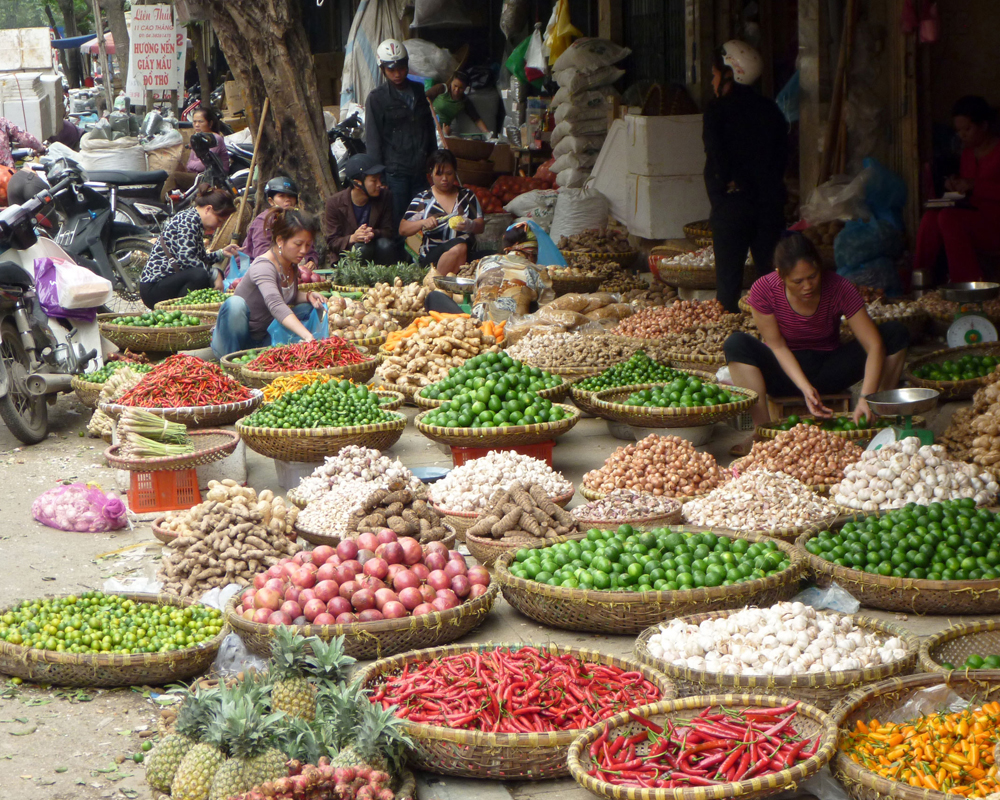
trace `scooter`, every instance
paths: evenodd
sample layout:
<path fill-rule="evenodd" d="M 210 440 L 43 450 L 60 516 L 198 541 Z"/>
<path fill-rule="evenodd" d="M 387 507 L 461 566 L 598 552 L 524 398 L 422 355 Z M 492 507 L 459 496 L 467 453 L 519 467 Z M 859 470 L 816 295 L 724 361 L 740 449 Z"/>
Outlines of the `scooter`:
<path fill-rule="evenodd" d="M 328 141 L 330 145 L 330 165 L 337 189 L 341 190 L 347 186 L 346 175 L 346 163 L 351 156 L 367 152 L 364 136 L 364 127 L 359 114 L 356 112 L 328 131 Z"/>
<path fill-rule="evenodd" d="M 42 309 L 35 292 L 33 263 L 43 257 L 73 260 L 51 240 L 37 238 L 33 222 L 40 209 L 52 200 L 54 193 L 72 187 L 72 178 L 66 177 L 48 190 L 41 192 L 23 205 L 10 206 L 0 212 L 0 417 L 14 436 L 26 444 L 36 444 L 48 435 L 48 405 L 55 402 L 58 393 L 71 390 L 73 376 L 83 373 L 89 363 L 96 360 L 98 368 L 103 358 L 102 340 L 96 320 L 88 322 L 49 318 Z"/>

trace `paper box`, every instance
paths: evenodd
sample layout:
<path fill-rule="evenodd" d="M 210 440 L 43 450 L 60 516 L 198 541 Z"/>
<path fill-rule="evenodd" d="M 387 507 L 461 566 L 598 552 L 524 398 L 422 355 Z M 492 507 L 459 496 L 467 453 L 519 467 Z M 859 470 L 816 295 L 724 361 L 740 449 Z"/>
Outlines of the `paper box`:
<path fill-rule="evenodd" d="M 630 233 L 648 239 L 684 238 L 683 226 L 694 220 L 709 218 L 711 208 L 703 177 L 699 175 L 656 177 L 628 174 L 626 181 L 626 220 Z"/>
<path fill-rule="evenodd" d="M 628 154 L 627 167 L 629 173 L 648 176 L 668 176 L 702 174 L 704 168 L 705 156 L 702 134 L 702 115 L 664 116 L 653 117 L 627 115 L 625 119 Z"/>

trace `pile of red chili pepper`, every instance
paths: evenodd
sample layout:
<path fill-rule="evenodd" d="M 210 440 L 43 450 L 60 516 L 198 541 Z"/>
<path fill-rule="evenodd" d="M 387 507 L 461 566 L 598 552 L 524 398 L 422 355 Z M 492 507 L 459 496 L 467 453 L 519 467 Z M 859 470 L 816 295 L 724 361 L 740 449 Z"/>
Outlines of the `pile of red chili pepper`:
<path fill-rule="evenodd" d="M 253 396 L 248 389 L 228 376 L 216 365 L 195 357 L 178 354 L 169 357 L 144 376 L 142 380 L 117 401 L 120 405 L 148 408 L 171 408 L 215 405 L 249 400 Z"/>
<path fill-rule="evenodd" d="M 556 654 L 530 646 L 516 649 L 504 648 L 445 657 L 421 664 L 409 665 L 377 687 L 371 699 L 386 708 L 397 705 L 396 715 L 413 722 L 494 733 L 522 733 L 569 730 L 585 728 L 624 710 L 659 700 L 662 692 L 639 672 L 626 672 L 617 667 L 582 660 L 574 654 Z"/>
<path fill-rule="evenodd" d="M 675 725 L 668 719 L 666 729 L 630 711 L 629 716 L 643 728 L 637 733 L 609 738 L 609 727 L 590 745 L 591 766 L 588 775 L 612 784 L 650 788 L 683 788 L 741 781 L 781 771 L 816 754 L 819 746 L 819 735 L 813 740 L 797 733 L 792 723 L 797 714 L 796 702 L 780 708 L 749 708 L 738 711 L 721 707 L 710 707 L 682 725 Z M 647 745 L 645 755 L 636 749 L 643 744 Z"/>
<path fill-rule="evenodd" d="M 249 370 L 264 372 L 286 372 L 351 365 L 363 362 L 366 357 L 353 345 L 341 338 L 335 336 L 330 338 L 270 348 L 244 366 Z"/>

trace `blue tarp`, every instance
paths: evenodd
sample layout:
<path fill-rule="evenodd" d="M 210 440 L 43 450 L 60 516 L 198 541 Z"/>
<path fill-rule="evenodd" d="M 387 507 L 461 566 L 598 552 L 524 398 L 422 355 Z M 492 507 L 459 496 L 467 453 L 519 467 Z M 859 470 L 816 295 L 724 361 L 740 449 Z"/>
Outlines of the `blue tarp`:
<path fill-rule="evenodd" d="M 51 43 L 53 48 L 60 49 L 71 49 L 76 48 L 86 43 L 97 39 L 96 34 L 89 34 L 69 38 L 57 39 L 53 39 Z"/>

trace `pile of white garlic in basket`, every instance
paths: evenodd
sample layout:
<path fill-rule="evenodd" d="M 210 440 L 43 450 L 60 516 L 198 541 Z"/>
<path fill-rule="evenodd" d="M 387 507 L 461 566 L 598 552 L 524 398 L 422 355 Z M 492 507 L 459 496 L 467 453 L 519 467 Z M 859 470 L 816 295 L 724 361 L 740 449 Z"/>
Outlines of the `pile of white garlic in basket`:
<path fill-rule="evenodd" d="M 329 457 L 297 486 L 290 494 L 290 499 L 300 503 L 306 503 L 320 499 L 339 483 L 357 480 L 373 482 L 372 491 L 390 482 L 401 481 L 407 483 L 410 488 L 423 490 L 424 484 L 413 476 L 401 462 L 383 455 L 379 450 L 357 446 L 349 446 L 340 450 L 336 456 Z"/>
<path fill-rule="evenodd" d="M 649 655 L 673 665 L 690 669 L 732 675 L 771 675 L 778 676 L 871 668 L 906 658 L 905 644 L 900 638 L 881 636 L 857 627 L 849 616 L 817 610 L 798 602 L 782 602 L 768 608 L 746 608 L 724 617 L 702 621 L 698 626 L 677 619 L 662 623 L 659 632 L 652 635 L 646 644 Z"/>
<path fill-rule="evenodd" d="M 845 467 L 843 480 L 831 488 L 831 495 L 838 505 L 865 511 L 873 511 L 902 508 L 910 503 L 925 505 L 950 499 L 973 498 L 978 505 L 987 505 L 995 501 L 999 487 L 992 476 L 974 465 L 948 460 L 946 449 L 938 444 L 921 446 L 914 436 L 884 446 L 876 451 L 866 451 L 859 462 Z"/>
<path fill-rule="evenodd" d="M 525 485 L 539 484 L 551 499 L 566 494 L 572 490 L 572 484 L 560 474 L 552 470 L 544 461 L 510 451 L 490 451 L 486 456 L 472 460 L 450 471 L 444 479 L 430 485 L 428 494 L 430 502 L 442 509 L 450 511 L 475 512 L 485 509 L 495 491 L 507 489 L 519 482 Z"/>
<path fill-rule="evenodd" d="M 659 263 L 664 266 L 710 267 L 715 267 L 715 255 L 713 246 L 709 246 L 691 251 L 681 253 L 672 257 L 659 259 Z M 750 256 L 748 255 L 746 262 L 748 264 L 752 263 Z"/>

